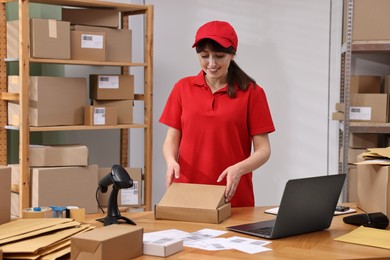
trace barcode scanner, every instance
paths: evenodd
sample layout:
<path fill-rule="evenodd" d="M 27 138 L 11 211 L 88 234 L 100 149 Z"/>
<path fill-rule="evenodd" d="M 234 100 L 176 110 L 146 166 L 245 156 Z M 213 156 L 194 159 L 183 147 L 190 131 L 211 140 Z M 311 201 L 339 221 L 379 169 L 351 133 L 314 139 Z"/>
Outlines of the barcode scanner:
<path fill-rule="evenodd" d="M 364 214 L 366 213 L 361 214 L 357 214 L 350 216 L 344 217 L 343 220 L 345 223 L 360 226 L 362 225 L 366 227 L 378 228 L 379 229 L 384 229 L 388 226 L 389 222 L 389 220 L 387 216 L 380 212 L 375 212 L 377 213 L 372 213 Z"/>

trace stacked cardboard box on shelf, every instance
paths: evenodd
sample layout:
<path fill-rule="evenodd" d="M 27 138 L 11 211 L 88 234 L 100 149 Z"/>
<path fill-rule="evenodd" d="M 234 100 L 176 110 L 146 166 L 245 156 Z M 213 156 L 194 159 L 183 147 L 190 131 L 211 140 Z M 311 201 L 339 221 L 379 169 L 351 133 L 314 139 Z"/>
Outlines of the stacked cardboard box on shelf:
<path fill-rule="evenodd" d="M 93 107 L 114 107 L 118 110 L 117 124 L 131 124 L 133 121 L 133 112 L 134 90 L 134 75 L 122 75 L 102 74 L 99 75 L 90 75 L 89 81 L 90 85 L 90 98 L 91 98 Z"/>
<path fill-rule="evenodd" d="M 382 88 L 382 76 L 356 75 L 352 75 L 350 83 L 350 121 L 375 122 L 379 122 L 383 123 L 388 122 L 388 93 L 383 93 Z M 336 111 L 332 115 L 333 120 L 344 120 L 344 107 L 342 103 L 338 103 L 336 106 Z"/>
<path fill-rule="evenodd" d="M 70 40 L 70 23 L 65 21 L 59 21 L 51 19 L 37 19 L 35 18 L 30 20 L 31 37 L 30 56 L 36 58 L 65 59 L 71 59 Z M 12 59 L 19 58 L 19 20 L 7 21 L 7 58 Z"/>
<path fill-rule="evenodd" d="M 87 102 L 87 84 L 85 78 L 48 77 L 44 76 L 31 76 L 29 84 L 30 97 L 29 104 L 29 120 L 30 126 L 45 126 L 68 125 L 83 125 L 83 110 Z M 8 104 L 8 125 L 19 125 L 19 103 L 10 101 Z M 13 93 L 19 93 L 21 87 L 19 76 L 8 76 L 8 92 Z"/>
<path fill-rule="evenodd" d="M 98 209 L 95 194 L 98 184 L 98 166 L 88 164 L 88 148 L 83 145 L 30 145 L 30 177 L 31 181 L 30 194 L 31 199 L 30 203 L 32 207 L 69 206 L 76 206 L 80 208 L 84 208 L 86 213 L 97 213 Z M 13 194 L 12 199 L 12 215 L 20 216 L 18 194 Z M 19 165 L 10 165 L 12 169 L 12 182 L 15 186 L 19 184 Z"/>
<path fill-rule="evenodd" d="M 377 41 L 390 40 L 390 32 L 388 29 L 390 25 L 390 21 L 388 18 L 388 11 L 390 7 L 390 2 L 387 0 L 354 0 L 353 7 L 353 14 L 352 37 L 352 41 Z M 347 7 L 348 1 L 344 1 L 344 24 L 343 28 L 346 28 L 347 15 Z M 346 40 L 346 30 L 343 31 L 343 42 L 347 41 Z"/>

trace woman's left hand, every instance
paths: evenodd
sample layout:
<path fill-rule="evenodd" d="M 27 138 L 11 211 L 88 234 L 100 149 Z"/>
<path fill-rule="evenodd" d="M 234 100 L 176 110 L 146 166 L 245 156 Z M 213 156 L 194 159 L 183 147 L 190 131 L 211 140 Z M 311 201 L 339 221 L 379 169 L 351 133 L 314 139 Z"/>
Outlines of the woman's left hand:
<path fill-rule="evenodd" d="M 230 201 L 235 193 L 241 177 L 242 175 L 238 166 L 239 165 L 234 165 L 225 169 L 220 175 L 217 180 L 217 182 L 221 182 L 225 177 L 226 179 L 225 202 L 229 202 Z"/>

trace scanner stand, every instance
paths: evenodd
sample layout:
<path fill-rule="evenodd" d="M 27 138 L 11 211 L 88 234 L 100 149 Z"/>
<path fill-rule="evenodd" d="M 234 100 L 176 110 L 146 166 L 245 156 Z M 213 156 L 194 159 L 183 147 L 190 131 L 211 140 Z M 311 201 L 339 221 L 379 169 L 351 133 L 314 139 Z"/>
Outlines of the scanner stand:
<path fill-rule="evenodd" d="M 129 224 L 136 225 L 136 223 L 130 219 L 121 215 L 118 207 L 117 198 L 119 189 L 118 191 L 114 186 L 110 195 L 108 205 L 107 216 L 104 218 L 96 219 L 97 221 L 102 222 L 103 222 L 105 227 L 106 226 L 113 224 L 117 224 L 124 223 Z M 119 220 L 123 220 L 124 221 L 119 221 Z"/>

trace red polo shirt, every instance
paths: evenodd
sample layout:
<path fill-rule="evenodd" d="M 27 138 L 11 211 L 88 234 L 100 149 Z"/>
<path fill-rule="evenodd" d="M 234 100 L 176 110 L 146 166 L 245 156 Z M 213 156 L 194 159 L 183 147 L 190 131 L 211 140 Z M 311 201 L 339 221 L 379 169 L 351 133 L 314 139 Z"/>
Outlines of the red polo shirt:
<path fill-rule="evenodd" d="M 219 185 L 226 185 L 226 177 L 221 183 L 217 183 L 218 176 L 228 167 L 249 157 L 251 153 L 253 135 L 269 133 L 275 130 L 264 90 L 258 86 L 250 86 L 246 92 L 237 89 L 237 98 L 230 98 L 227 94 L 227 86 L 221 89 L 213 94 L 206 83 L 202 70 L 198 75 L 184 78 L 176 83 L 168 99 L 159 121 L 162 123 L 181 131 L 182 135 L 179 151 L 180 178 L 173 181 L 180 182 Z M 254 197 L 252 179 L 252 172 L 242 176 L 236 192 L 231 201 L 233 207 L 254 206 Z"/>

